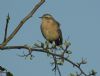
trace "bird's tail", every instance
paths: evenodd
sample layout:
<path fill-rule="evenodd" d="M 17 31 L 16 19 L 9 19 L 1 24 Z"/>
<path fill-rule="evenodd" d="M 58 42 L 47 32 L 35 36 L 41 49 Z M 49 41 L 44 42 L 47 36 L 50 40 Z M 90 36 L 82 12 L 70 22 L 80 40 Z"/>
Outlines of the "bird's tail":
<path fill-rule="evenodd" d="M 55 43 L 57 46 L 62 45 L 62 39 L 58 38 L 60 39 L 55 40 Z"/>

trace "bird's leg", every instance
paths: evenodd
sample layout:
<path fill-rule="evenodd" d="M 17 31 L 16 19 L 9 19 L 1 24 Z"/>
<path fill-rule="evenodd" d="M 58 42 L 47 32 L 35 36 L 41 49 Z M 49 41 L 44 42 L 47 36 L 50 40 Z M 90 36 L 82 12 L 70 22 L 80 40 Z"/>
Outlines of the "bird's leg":
<path fill-rule="evenodd" d="M 45 48 L 48 53 L 49 51 L 49 43 L 50 42 L 46 41 L 45 42 L 46 47 Z M 49 52 L 48 54 L 47 52 L 47 56 L 50 56 Z"/>
<path fill-rule="evenodd" d="M 49 47 L 49 42 L 47 41 L 45 41 L 46 48 L 44 49 L 48 49 Z"/>
<path fill-rule="evenodd" d="M 56 48 L 56 44 L 54 44 L 56 43 L 52 44 L 52 48 L 56 49 L 54 48 Z"/>

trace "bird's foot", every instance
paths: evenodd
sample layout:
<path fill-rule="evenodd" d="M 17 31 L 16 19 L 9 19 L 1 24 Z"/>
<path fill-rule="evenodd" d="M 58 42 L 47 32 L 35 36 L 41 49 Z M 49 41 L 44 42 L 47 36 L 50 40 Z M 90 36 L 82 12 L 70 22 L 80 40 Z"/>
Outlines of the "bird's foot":
<path fill-rule="evenodd" d="M 50 48 L 49 47 L 49 43 L 50 42 L 46 41 L 45 42 L 46 49 Z"/>

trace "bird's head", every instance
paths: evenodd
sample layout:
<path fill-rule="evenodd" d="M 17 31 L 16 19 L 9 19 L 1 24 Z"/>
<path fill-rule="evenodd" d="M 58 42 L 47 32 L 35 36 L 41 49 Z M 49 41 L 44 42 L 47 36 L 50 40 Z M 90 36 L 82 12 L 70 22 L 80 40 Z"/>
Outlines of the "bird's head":
<path fill-rule="evenodd" d="M 38 18 L 45 18 L 49 19 L 53 18 L 52 15 L 48 14 L 45 14 L 40 17 Z"/>
<path fill-rule="evenodd" d="M 53 16 L 49 14 L 45 14 L 42 16 L 38 18 L 41 18 L 43 20 L 49 21 L 47 20 L 51 21 L 49 20 L 54 20 Z"/>

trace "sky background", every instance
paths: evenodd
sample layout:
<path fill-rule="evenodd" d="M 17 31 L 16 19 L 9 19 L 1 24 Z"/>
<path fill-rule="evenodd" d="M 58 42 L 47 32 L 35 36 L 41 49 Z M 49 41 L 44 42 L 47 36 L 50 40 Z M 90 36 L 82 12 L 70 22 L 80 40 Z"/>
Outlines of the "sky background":
<path fill-rule="evenodd" d="M 100 0 L 46 0 L 46 1 L 37 11 L 32 18 L 28 20 L 20 30 L 15 36 L 8 44 L 9 45 L 26 45 L 24 44 L 32 45 L 39 40 L 43 42 L 45 41 L 45 40 L 42 35 L 40 29 L 41 20 L 38 17 L 42 16 L 43 14 L 48 13 L 52 14 L 55 18 L 61 25 L 61 27 L 63 35 L 64 40 L 66 40 L 69 36 L 69 40 L 71 43 L 71 45 L 69 49 L 73 52 L 71 58 L 74 61 L 80 61 L 82 57 L 83 58 L 87 59 L 88 63 L 87 64 L 82 66 L 86 72 L 88 72 L 92 69 L 94 69 L 98 72 L 96 76 L 100 76 L 100 58 L 99 60 L 100 54 L 100 10 Z M 54 73 L 53 71 L 52 73 L 52 68 L 53 68 L 50 64 L 51 60 L 47 55 L 42 53 L 36 52 L 33 53 L 35 57 L 33 60 L 25 59 L 18 56 L 23 54 L 23 51 L 27 51 L 25 50 L 10 50 L 6 51 L 1 51 L 0 54 L 0 65 L 6 68 L 16 76 L 55 76 Z M 34 6 L 40 0 L 0 0 L 0 43 L 2 42 L 4 33 L 4 30 L 6 19 L 7 14 L 9 13 L 11 18 L 9 25 L 8 31 L 8 35 L 10 34 L 19 23 L 21 19 L 25 17 L 31 10 Z M 71 72 L 76 72 L 76 69 L 72 67 L 72 65 L 68 63 L 65 63 L 63 67 L 62 65 L 60 68 L 62 73 L 62 76 L 69 76 L 67 75 Z"/>

